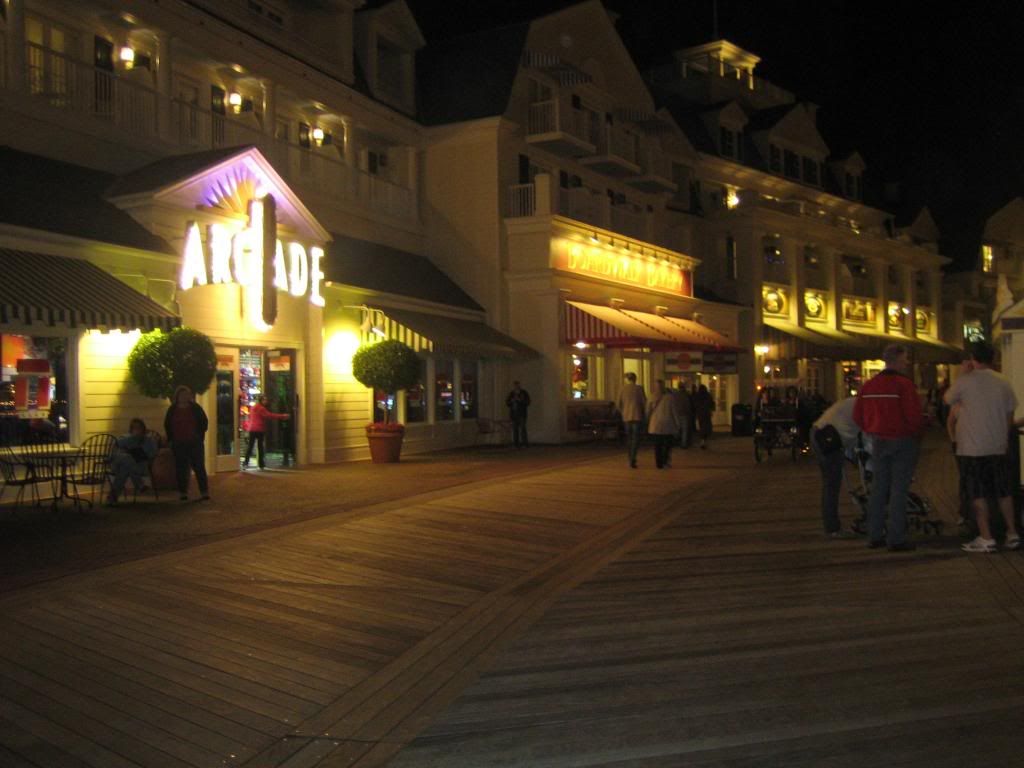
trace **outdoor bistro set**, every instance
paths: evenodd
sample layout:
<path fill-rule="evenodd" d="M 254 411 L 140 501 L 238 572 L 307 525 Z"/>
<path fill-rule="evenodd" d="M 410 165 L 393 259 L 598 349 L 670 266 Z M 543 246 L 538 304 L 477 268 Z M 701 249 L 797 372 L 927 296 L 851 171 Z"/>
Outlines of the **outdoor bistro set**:
<path fill-rule="evenodd" d="M 64 499 L 69 499 L 77 509 L 84 503 L 92 506 L 97 491 L 102 495 L 104 488 L 111 482 L 111 463 L 117 448 L 116 438 L 111 435 L 102 434 L 92 436 L 79 446 L 71 446 L 66 443 L 39 441 L 17 446 L 0 446 L 0 477 L 4 483 L 0 491 L 0 504 L 4 501 L 8 488 L 15 490 L 14 507 L 21 507 L 27 492 L 36 506 L 40 506 L 44 497 L 40 493 L 40 486 L 49 489 L 52 507 L 56 509 Z M 88 498 L 83 495 L 83 491 L 88 491 Z"/>

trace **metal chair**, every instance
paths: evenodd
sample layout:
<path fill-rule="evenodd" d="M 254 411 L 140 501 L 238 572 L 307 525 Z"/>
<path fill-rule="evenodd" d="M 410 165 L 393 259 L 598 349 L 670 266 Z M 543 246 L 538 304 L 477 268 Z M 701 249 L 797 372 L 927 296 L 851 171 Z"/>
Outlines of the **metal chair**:
<path fill-rule="evenodd" d="M 79 486 L 83 485 L 91 488 L 91 497 L 87 500 L 91 507 L 95 500 L 96 487 L 98 487 L 101 495 L 110 478 L 111 459 L 116 449 L 116 438 L 108 433 L 90 436 L 82 445 L 73 465 L 68 468 L 67 479 L 73 486 L 76 505 L 84 500 L 79 492 Z"/>
<path fill-rule="evenodd" d="M 24 498 L 26 488 L 30 488 L 32 496 L 37 506 L 40 502 L 37 486 L 39 482 L 35 475 L 33 465 L 24 461 L 10 446 L 0 446 L 0 479 L 4 480 L 0 491 L 0 500 L 2 500 L 4 493 L 8 487 L 17 489 L 15 500 L 15 509 L 19 508 Z"/>

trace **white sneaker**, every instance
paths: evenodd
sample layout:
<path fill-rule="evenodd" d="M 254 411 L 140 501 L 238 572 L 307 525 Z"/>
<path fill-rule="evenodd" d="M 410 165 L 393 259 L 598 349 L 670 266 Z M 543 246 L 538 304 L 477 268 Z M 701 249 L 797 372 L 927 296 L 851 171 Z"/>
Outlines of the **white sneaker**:
<path fill-rule="evenodd" d="M 1021 545 L 1021 540 L 1020 536 L 1016 536 L 1007 537 L 1004 544 L 1004 548 L 1010 550 L 1016 550 L 1020 549 Z"/>
<path fill-rule="evenodd" d="M 962 545 L 961 550 L 973 553 L 993 553 L 997 551 L 996 541 L 993 539 L 986 539 L 979 536 L 973 540 Z"/>

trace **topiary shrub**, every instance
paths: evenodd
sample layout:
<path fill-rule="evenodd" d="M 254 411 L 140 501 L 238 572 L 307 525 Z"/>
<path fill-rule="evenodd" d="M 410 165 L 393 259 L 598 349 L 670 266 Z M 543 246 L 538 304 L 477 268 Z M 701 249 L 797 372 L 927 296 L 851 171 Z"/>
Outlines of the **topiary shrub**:
<path fill-rule="evenodd" d="M 361 384 L 373 390 L 380 390 L 394 397 L 399 390 L 407 389 L 419 383 L 421 366 L 419 357 L 410 347 L 399 341 L 389 340 L 361 347 L 354 355 L 352 361 L 353 376 Z M 385 410 L 385 424 L 390 423 L 390 410 Z"/>
<path fill-rule="evenodd" d="M 209 337 L 197 330 L 190 328 L 177 328 L 168 333 L 155 330 L 142 336 L 128 355 L 129 378 L 147 397 L 171 399 L 176 386 L 186 385 L 197 394 L 205 392 L 215 377 L 217 362 L 214 346 Z"/>

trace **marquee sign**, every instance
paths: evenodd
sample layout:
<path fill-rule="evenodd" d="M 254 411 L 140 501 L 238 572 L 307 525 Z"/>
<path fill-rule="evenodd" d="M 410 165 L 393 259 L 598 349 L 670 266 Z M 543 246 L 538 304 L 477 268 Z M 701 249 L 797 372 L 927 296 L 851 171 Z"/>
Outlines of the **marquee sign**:
<path fill-rule="evenodd" d="M 308 296 L 311 304 L 322 307 L 325 303 L 320 291 L 324 276 L 321 266 L 325 251 L 316 245 L 308 249 L 299 242 L 282 243 L 276 236 L 276 204 L 271 195 L 249 201 L 247 226 L 232 235 L 224 225 L 215 223 L 207 226 L 204 244 L 198 223 L 190 221 L 186 228 L 178 285 L 182 291 L 209 284 L 237 284 L 244 287 L 259 315 L 252 318 L 257 325 L 272 326 L 277 314 L 276 291 L 285 291 L 296 297 Z"/>
<path fill-rule="evenodd" d="M 629 255 L 602 247 L 561 238 L 554 241 L 552 259 L 554 268 L 562 271 L 594 277 L 606 281 L 683 296 L 692 296 L 691 272 L 675 264 L 639 254 Z"/>

